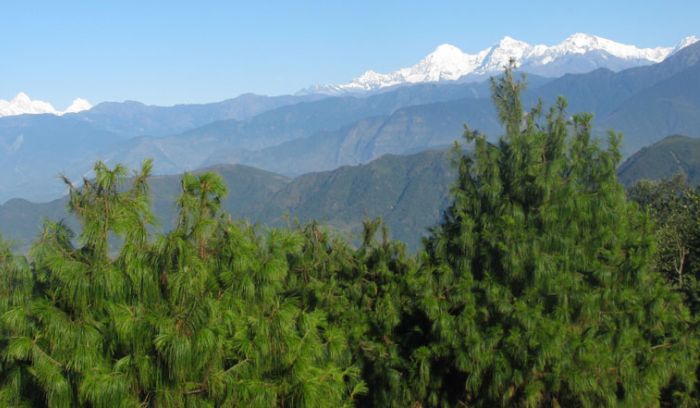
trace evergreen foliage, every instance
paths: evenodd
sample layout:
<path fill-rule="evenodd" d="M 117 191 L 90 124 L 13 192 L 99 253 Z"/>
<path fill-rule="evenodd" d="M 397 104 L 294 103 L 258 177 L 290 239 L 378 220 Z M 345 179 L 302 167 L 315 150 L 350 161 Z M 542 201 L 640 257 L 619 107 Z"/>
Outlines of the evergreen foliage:
<path fill-rule="evenodd" d="M 590 137 L 591 115 L 567 117 L 562 99 L 544 115 L 540 104 L 525 115 L 519 96 L 525 84 L 514 79 L 511 66 L 492 86 L 493 99 L 506 132 L 497 145 L 489 144 L 482 134 L 466 129 L 465 138 L 475 146 L 472 155 L 455 148 L 458 177 L 452 192 L 454 202 L 424 242 L 425 252 L 409 256 L 405 244 L 391 239 L 381 219 L 365 220 L 360 246 L 355 247 L 314 223 L 267 231 L 232 219 L 221 210 L 227 188 L 215 173 L 185 174 L 181 181 L 176 228 L 165 234 L 155 234 L 148 180 L 152 164 L 146 161 L 127 186 L 125 167 L 95 164 L 95 178 L 70 187 L 69 208 L 82 226 L 78 237 L 65 224 L 47 222 L 28 259 L 14 255 L 0 239 L 0 407 L 282 407 L 615 406 L 698 405 L 692 390 L 699 353 L 694 319 L 682 299 L 696 312 L 695 243 L 686 239 L 697 235 L 697 197 L 688 191 L 650 185 L 641 186 L 631 195 L 659 221 L 655 226 L 637 204 L 629 202 L 615 176 L 620 136 L 611 134 L 608 148 L 602 148 Z M 684 244 L 683 272 L 679 274 L 674 242 Z"/>
<path fill-rule="evenodd" d="M 687 305 L 695 316 L 700 312 L 700 195 L 697 188 L 693 188 L 688 185 L 686 175 L 678 174 L 671 178 L 658 181 L 641 180 L 628 191 L 629 198 L 649 213 L 655 224 L 657 244 L 656 269 L 667 279 L 670 284 L 684 295 Z"/>
<path fill-rule="evenodd" d="M 408 284 L 418 271 L 415 260 L 407 256 L 404 243 L 389 240 L 387 228 L 379 219 L 365 221 L 362 243 L 358 249 L 352 249 L 344 242 L 331 237 L 314 223 L 304 227 L 305 243 L 302 253 L 292 264 L 297 276 L 303 279 L 299 286 L 306 307 L 317 307 L 328 311 L 329 321 L 348 330 L 348 338 L 352 360 L 360 367 L 363 380 L 369 387 L 366 394 L 357 401 L 360 406 L 388 406 L 404 407 L 409 406 L 416 401 L 412 383 L 410 379 L 413 364 L 410 358 L 412 349 L 416 346 L 412 330 L 421 322 L 414 320 L 414 300 L 410 295 Z"/>
<path fill-rule="evenodd" d="M 95 181 L 85 181 L 80 189 L 72 188 L 70 206 L 83 225 L 78 247 L 73 247 L 70 231 L 60 224 L 49 224 L 33 251 L 33 275 L 27 265 L 2 252 L 3 292 L 2 317 L 2 405 L 117 407 L 121 406 L 350 406 L 355 395 L 364 391 L 357 368 L 350 363 L 343 328 L 329 327 L 324 310 L 300 308 L 299 299 L 289 292 L 287 256 L 301 248 L 301 235 L 290 231 L 274 231 L 262 238 L 249 227 L 231 223 L 219 213 L 219 203 L 226 191 L 220 178 L 213 174 L 183 176 L 178 229 L 153 241 L 148 238 L 148 226 L 151 222 L 146 181 L 151 166 L 147 161 L 130 189 L 119 192 L 126 171 L 119 166 L 111 170 L 98 162 Z M 120 252 L 112 257 L 107 251 L 110 233 L 123 241 Z"/>
<path fill-rule="evenodd" d="M 611 132 L 608 149 L 600 148 L 590 136 L 591 115 L 576 115 L 569 121 L 565 112 L 566 103 L 561 99 L 542 120 L 541 105 L 525 114 L 518 100 L 523 84 L 514 79 L 510 68 L 502 80 L 493 81 L 493 98 L 506 132 L 497 145 L 489 144 L 482 135 L 467 129 L 464 136 L 474 143 L 474 155 L 459 157 L 459 177 L 453 193 L 455 201 L 426 243 L 430 275 L 423 284 L 422 306 L 431 320 L 433 337 L 419 363 L 429 365 L 425 396 L 428 405 L 521 406 L 648 406 L 657 404 L 661 390 L 677 377 L 691 384 L 696 342 L 690 329 L 691 317 L 679 299 L 652 269 L 654 243 L 650 222 L 644 214 L 626 201 L 625 194 L 614 173 L 619 160 L 619 136 Z"/>
<path fill-rule="evenodd" d="M 655 269 L 665 278 L 671 287 L 683 295 L 684 301 L 691 312 L 696 323 L 700 313 L 700 195 L 697 188 L 689 187 L 686 175 L 681 172 L 672 177 L 657 181 L 641 180 L 628 190 L 628 197 L 648 213 L 655 222 L 655 234 L 657 242 L 657 249 Z M 685 391 L 685 386 L 675 383 L 667 391 L 663 398 L 671 403 L 676 402 L 672 394 Z M 693 397 L 700 397 L 700 385 L 696 382 L 693 392 Z M 700 363 L 696 371 L 700 373 Z"/>

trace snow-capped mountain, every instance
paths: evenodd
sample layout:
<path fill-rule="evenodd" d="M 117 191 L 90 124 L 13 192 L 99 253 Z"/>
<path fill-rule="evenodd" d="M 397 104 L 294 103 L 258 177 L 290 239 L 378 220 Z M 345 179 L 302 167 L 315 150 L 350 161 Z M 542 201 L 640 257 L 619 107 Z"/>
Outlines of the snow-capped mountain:
<path fill-rule="evenodd" d="M 577 32 L 554 46 L 532 45 L 506 36 L 493 46 L 473 54 L 469 54 L 450 44 L 441 45 L 415 65 L 385 74 L 369 70 L 349 83 L 341 84 L 317 85 L 300 92 L 335 94 L 372 91 L 397 85 L 430 82 L 462 80 L 477 80 L 500 72 L 511 58 L 515 59 L 520 70 L 548 77 L 556 77 L 569 73 L 584 73 L 599 68 L 606 68 L 617 71 L 637 66 L 657 63 L 681 49 L 698 41 L 696 36 L 686 37 L 673 47 L 639 48 L 633 45 L 622 44 L 597 36 Z"/>
<path fill-rule="evenodd" d="M 5 116 L 10 116 L 26 114 L 45 114 L 62 115 L 68 113 L 74 113 L 91 109 L 92 105 L 87 100 L 80 98 L 75 99 L 68 108 L 63 111 L 56 110 L 50 103 L 39 100 L 33 100 L 26 94 L 21 92 L 9 101 L 0 99 L 0 117 Z"/>

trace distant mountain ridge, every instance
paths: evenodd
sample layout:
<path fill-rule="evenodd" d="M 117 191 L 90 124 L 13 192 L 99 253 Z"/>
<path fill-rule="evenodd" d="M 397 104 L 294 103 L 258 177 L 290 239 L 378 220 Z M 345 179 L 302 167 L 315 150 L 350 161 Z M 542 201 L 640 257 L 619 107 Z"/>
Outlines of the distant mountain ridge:
<path fill-rule="evenodd" d="M 332 170 L 340 165 L 364 163 L 376 157 L 367 158 L 365 154 L 357 160 L 348 161 L 343 154 L 336 162 L 331 159 L 339 156 L 335 150 L 327 151 L 328 157 L 319 158 L 319 149 L 332 143 L 334 139 L 325 137 L 374 118 L 381 118 L 408 107 L 463 98 L 471 99 L 487 97 L 489 93 L 488 83 L 442 85 L 424 84 L 362 98 L 353 96 L 333 97 L 315 101 L 303 102 L 267 111 L 245 121 L 227 120 L 216 122 L 178 134 L 160 138 L 141 138 L 125 142 L 106 157 L 109 163 L 124 163 L 130 166 L 137 166 L 144 158 L 153 157 L 156 171 L 161 174 L 172 174 L 218 164 L 245 164 L 290 176 L 294 176 L 311 171 Z M 305 141 L 309 138 L 316 140 L 309 148 L 310 156 L 304 155 L 296 145 L 294 150 L 284 148 L 287 144 Z M 269 159 L 280 161 L 269 167 L 264 165 L 266 152 L 281 151 L 283 157 L 270 154 Z M 286 169 L 280 165 L 292 162 Z M 454 133 L 447 136 L 452 140 Z M 405 153 L 387 151 L 384 153 Z"/>
<path fill-rule="evenodd" d="M 57 197 L 65 193 L 65 187 L 54 182 L 59 173 L 63 173 L 72 178 L 87 176 L 95 160 L 108 160 L 124 143 L 144 137 L 157 139 L 170 134 L 177 134 L 221 120 L 245 120 L 258 114 L 290 104 L 323 99 L 322 95 L 270 97 L 250 94 L 244 94 L 239 97 L 211 104 L 177 105 L 169 107 L 153 106 L 131 101 L 102 103 L 87 111 L 60 115 L 48 114 L 16 115 L 0 117 L 0 203 L 14 197 L 19 197 L 42 201 Z M 146 153 L 162 164 L 166 162 L 164 154 L 157 150 Z"/>
<path fill-rule="evenodd" d="M 581 33 L 575 33 L 554 46 L 532 45 L 506 36 L 496 44 L 473 54 L 465 53 L 457 47 L 449 44 L 443 44 L 415 65 L 389 73 L 380 73 L 370 70 L 347 83 L 339 84 L 316 85 L 301 91 L 302 94 L 311 93 L 321 93 L 335 95 L 347 93 L 368 92 L 403 85 L 430 82 L 465 80 L 478 80 L 500 73 L 510 59 L 514 58 L 521 71 L 549 77 L 556 77 L 569 73 L 580 73 L 589 72 L 599 68 L 605 68 L 617 71 L 637 66 L 647 65 L 660 62 L 681 49 L 698 41 L 698 37 L 692 36 L 686 37 L 673 47 L 639 48 L 635 46 L 615 42 L 598 36 Z"/>
<path fill-rule="evenodd" d="M 293 95 L 268 96 L 246 93 L 234 98 L 228 99 L 218 102 L 199 104 L 181 104 L 170 106 L 147 105 L 136 101 L 112 102 L 104 102 L 99 104 L 87 111 L 74 115 L 76 119 L 91 123 L 105 130 L 130 137 L 150 136 L 159 137 L 183 132 L 221 120 L 232 120 L 241 121 L 246 120 L 264 112 L 293 104 L 324 99 L 324 95 L 291 96 Z"/>

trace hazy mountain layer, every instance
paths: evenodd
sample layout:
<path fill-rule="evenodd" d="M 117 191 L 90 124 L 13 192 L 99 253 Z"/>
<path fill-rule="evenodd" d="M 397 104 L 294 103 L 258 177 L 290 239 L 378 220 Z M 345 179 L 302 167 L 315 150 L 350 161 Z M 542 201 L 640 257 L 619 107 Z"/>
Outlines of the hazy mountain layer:
<path fill-rule="evenodd" d="M 346 166 L 330 171 L 305 174 L 294 179 L 243 165 L 221 165 L 209 169 L 222 175 L 230 191 L 223 203 L 224 209 L 235 217 L 266 225 L 286 225 L 296 219 L 305 222 L 315 219 L 338 232 L 356 238 L 363 219 L 381 216 L 387 223 L 393 236 L 408 243 L 411 248 L 417 248 L 421 237 L 428 227 L 435 225 L 449 202 L 449 189 L 456 175 L 450 164 L 449 150 L 423 152 L 406 156 L 388 155 L 364 165 Z M 687 174 L 691 183 L 700 184 L 700 139 L 674 135 L 643 149 L 622 164 L 618 172 L 621 182 L 628 186 L 640 179 L 657 179 L 671 176 L 679 172 Z M 43 219 L 63 220 L 76 229 L 75 220 L 65 212 L 67 200 L 63 198 L 47 203 L 33 203 L 20 199 L 13 199 L 0 206 L 0 234 L 14 241 L 19 248 L 26 250 L 29 244 L 40 232 Z M 171 228 L 176 216 L 175 200 L 179 191 L 179 175 L 152 177 L 151 182 L 153 194 L 153 208 L 163 228 Z"/>
<path fill-rule="evenodd" d="M 387 156 L 363 166 L 343 167 L 330 172 L 312 173 L 291 180 L 276 174 L 242 165 L 217 166 L 208 170 L 217 171 L 224 179 L 230 191 L 222 205 L 232 216 L 267 225 L 283 225 L 298 219 L 303 222 L 315 219 L 340 233 L 353 235 L 358 232 L 365 217 L 384 217 L 395 236 L 415 248 L 426 228 L 436 223 L 447 201 L 449 187 L 454 177 L 445 151 L 429 151 L 409 156 Z M 0 234 L 16 243 L 17 248 L 27 250 L 29 244 L 40 232 L 43 219 L 64 220 L 73 228 L 77 227 L 74 219 L 65 212 L 67 201 L 65 197 L 48 203 L 34 203 L 21 199 L 13 199 L 0 206 Z M 154 211 L 161 223 L 161 227 L 167 229 L 174 224 L 176 212 L 175 203 L 180 187 L 178 175 L 152 177 L 151 182 Z"/>

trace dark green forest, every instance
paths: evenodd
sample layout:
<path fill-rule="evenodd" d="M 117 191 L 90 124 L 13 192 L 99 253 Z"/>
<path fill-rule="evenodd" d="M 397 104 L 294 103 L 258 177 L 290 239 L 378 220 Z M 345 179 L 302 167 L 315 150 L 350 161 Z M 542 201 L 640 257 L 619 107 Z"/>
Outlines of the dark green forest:
<path fill-rule="evenodd" d="M 284 228 L 263 228 L 231 217 L 221 209 L 227 187 L 216 173 L 183 175 L 174 229 L 157 233 L 149 186 L 152 163 L 147 161 L 135 175 L 122 166 L 95 165 L 95 178 L 71 186 L 68 207 L 81 226 L 77 235 L 64 223 L 47 221 L 27 256 L 13 254 L 8 243 L 0 241 L 0 407 L 497 407 L 700 406 L 698 317 L 700 301 L 700 193 L 682 176 L 660 181 L 642 181 L 626 190 L 616 174 L 621 158 L 621 135 L 611 131 L 606 144 L 593 137 L 591 114 L 569 115 L 563 98 L 549 108 L 540 103 L 526 112 L 520 98 L 525 85 L 510 69 L 491 83 L 492 98 L 505 133 L 496 144 L 466 126 L 463 136 L 471 151 L 455 145 L 452 155 L 456 173 L 447 210 L 415 253 L 394 239 L 380 218 L 365 220 L 359 246 L 313 222 Z"/>

